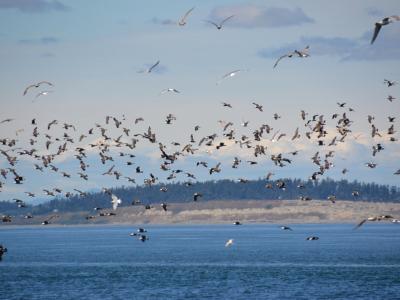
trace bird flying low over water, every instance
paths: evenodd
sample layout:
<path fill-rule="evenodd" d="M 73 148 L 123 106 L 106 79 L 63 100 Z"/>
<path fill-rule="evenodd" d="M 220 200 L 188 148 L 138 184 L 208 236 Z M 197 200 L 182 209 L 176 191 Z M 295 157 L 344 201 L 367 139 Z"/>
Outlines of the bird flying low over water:
<path fill-rule="evenodd" d="M 230 239 L 225 243 L 225 247 L 229 247 L 233 245 L 234 243 L 234 239 Z"/>
<path fill-rule="evenodd" d="M 283 230 L 286 230 L 293 231 L 290 227 L 286 226 L 283 226 L 279 227 Z"/>
<path fill-rule="evenodd" d="M 358 229 L 360 227 L 365 223 L 369 221 L 371 222 L 378 221 L 390 220 L 394 219 L 393 216 L 387 215 L 381 215 L 379 216 L 375 216 L 369 217 L 365 219 L 364 219 L 355 226 L 354 229 Z"/>
<path fill-rule="evenodd" d="M 384 26 L 394 22 L 395 21 L 400 21 L 400 16 L 398 15 L 394 15 L 392 16 L 386 17 L 382 19 L 382 20 L 375 23 L 375 26 L 373 36 L 371 40 L 371 44 L 373 44 L 377 37 L 383 25 Z"/>

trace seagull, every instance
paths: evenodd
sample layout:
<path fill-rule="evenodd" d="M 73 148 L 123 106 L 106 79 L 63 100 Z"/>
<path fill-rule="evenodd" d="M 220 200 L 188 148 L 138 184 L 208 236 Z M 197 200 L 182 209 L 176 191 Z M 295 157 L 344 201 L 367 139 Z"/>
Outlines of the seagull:
<path fill-rule="evenodd" d="M 164 211 L 167 211 L 167 204 L 165 203 L 161 203 L 160 205 Z"/>
<path fill-rule="evenodd" d="M 41 96 L 46 96 L 54 91 L 43 91 L 39 93 L 35 96 L 35 98 L 32 102 L 36 99 Z"/>
<path fill-rule="evenodd" d="M 41 81 L 41 82 L 34 84 L 30 85 L 24 89 L 23 96 L 25 96 L 29 90 L 29 89 L 34 88 L 39 88 L 42 84 L 46 84 L 52 87 L 54 86 L 53 84 L 47 81 Z"/>
<path fill-rule="evenodd" d="M 191 12 L 193 11 L 195 7 L 191 7 L 193 8 L 189 9 L 179 21 L 178 25 L 181 26 L 187 25 L 185 24 L 187 23 L 186 20 Z"/>
<path fill-rule="evenodd" d="M 198 199 L 199 198 L 203 196 L 201 193 L 195 192 L 197 193 L 194 193 L 193 197 L 193 201 L 197 201 Z"/>
<path fill-rule="evenodd" d="M 233 239 L 230 239 L 226 242 L 225 247 L 229 247 L 233 245 L 234 241 Z"/>
<path fill-rule="evenodd" d="M 383 18 L 382 20 L 375 23 L 375 27 L 372 39 L 371 40 L 371 45 L 373 44 L 377 37 L 383 25 L 384 26 L 394 22 L 395 21 L 400 21 L 400 16 L 396 15 L 394 15 L 392 16 Z"/>
<path fill-rule="evenodd" d="M 206 20 L 205 22 L 209 23 L 213 25 L 219 30 L 223 29 L 222 28 L 222 26 L 225 22 L 234 17 L 234 15 L 232 15 L 224 19 L 219 23 L 216 23 L 212 21 Z"/>
<path fill-rule="evenodd" d="M 180 91 L 174 88 L 168 88 L 163 90 L 159 93 L 161 94 L 159 95 L 164 94 L 169 92 L 180 93 Z"/>
<path fill-rule="evenodd" d="M 2 259 L 3 254 L 7 252 L 7 248 L 2 245 L 0 245 L 0 262 Z"/>
<path fill-rule="evenodd" d="M 44 225 L 49 225 L 51 220 L 54 218 L 60 217 L 57 215 L 53 215 L 43 221 L 41 224 Z"/>
<path fill-rule="evenodd" d="M 226 102 L 222 102 L 223 107 L 233 108 L 232 107 L 232 105 L 231 104 Z"/>
<path fill-rule="evenodd" d="M 119 199 L 116 195 L 112 194 L 111 196 L 112 200 L 111 201 L 113 208 L 113 210 L 116 210 L 118 206 L 118 205 L 122 203 L 121 199 Z"/>
<path fill-rule="evenodd" d="M 220 82 L 227 78 L 230 78 L 235 76 L 243 70 L 238 69 L 230 72 L 229 72 L 222 76 L 220 80 L 218 80 L 216 84 L 218 84 L 216 85 L 220 84 Z"/>
<path fill-rule="evenodd" d="M 255 106 L 256 110 L 257 109 L 261 112 L 263 112 L 263 106 L 254 102 L 251 103 Z"/>
<path fill-rule="evenodd" d="M 377 221 L 386 220 L 390 220 L 395 219 L 392 216 L 388 215 L 380 215 L 382 216 L 377 216 L 369 217 L 365 219 L 364 219 L 360 222 L 354 227 L 354 230 L 359 228 L 360 227 L 365 223 L 368 221 Z"/>
<path fill-rule="evenodd" d="M 286 226 L 281 226 L 280 228 L 283 230 L 288 230 L 293 231 L 290 227 Z"/>
<path fill-rule="evenodd" d="M 397 84 L 397 82 L 385 79 L 384 80 L 384 84 L 385 84 L 389 87 L 393 86 L 393 85 Z"/>
<path fill-rule="evenodd" d="M 278 58 L 278 59 L 275 63 L 273 67 L 274 68 L 276 68 L 279 62 L 284 58 L 289 57 L 287 58 L 291 58 L 294 56 L 300 57 L 302 58 L 309 57 L 309 52 L 308 54 L 309 48 L 309 46 L 306 46 L 304 49 L 300 50 L 295 50 L 286 54 L 285 54 Z"/>

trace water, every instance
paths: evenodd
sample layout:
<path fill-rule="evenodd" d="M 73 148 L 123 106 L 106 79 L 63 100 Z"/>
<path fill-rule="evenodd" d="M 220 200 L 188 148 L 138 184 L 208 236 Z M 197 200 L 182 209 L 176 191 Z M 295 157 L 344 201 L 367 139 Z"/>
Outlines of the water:
<path fill-rule="evenodd" d="M 147 226 L 149 240 L 143 243 L 128 235 L 138 227 L 129 226 L 69 227 L 4 228 L 0 229 L 0 240 L 9 250 L 0 263 L 0 299 L 206 299 L 396 299 L 400 299 L 400 227 L 396 224 L 368 224 L 356 231 L 352 230 L 353 225 L 292 225 L 293 232 L 281 231 L 277 225 L 251 225 L 235 226 L 231 225 L 185 226 Z M 223 246 L 229 238 L 234 238 L 235 244 L 228 249 Z M 306 236 L 316 235 L 321 238 L 317 241 L 305 241 Z"/>

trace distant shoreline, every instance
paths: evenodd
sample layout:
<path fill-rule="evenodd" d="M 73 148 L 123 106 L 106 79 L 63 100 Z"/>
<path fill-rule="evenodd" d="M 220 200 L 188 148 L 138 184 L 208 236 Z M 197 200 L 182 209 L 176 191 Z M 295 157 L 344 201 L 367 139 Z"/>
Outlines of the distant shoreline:
<path fill-rule="evenodd" d="M 235 220 L 245 224 L 319 224 L 356 223 L 370 216 L 384 215 L 391 215 L 395 218 L 400 218 L 400 203 L 352 201 L 337 201 L 333 203 L 327 200 L 298 201 L 276 200 L 261 201 L 257 200 L 229 201 L 211 201 L 184 203 L 169 203 L 167 211 L 162 210 L 158 204 L 154 204 L 154 208 L 147 210 L 142 206 L 119 207 L 115 212 L 117 216 L 100 217 L 96 211 L 58 213 L 59 218 L 52 220 L 52 224 L 45 226 L 78 226 L 141 225 L 214 225 L 232 224 Z M 0 229 L 24 226 L 44 226 L 40 223 L 49 215 L 37 215 L 32 219 L 26 220 L 20 217 L 13 219 L 13 223 L 0 224 Z M 89 215 L 96 216 L 92 221 L 84 218 Z"/>

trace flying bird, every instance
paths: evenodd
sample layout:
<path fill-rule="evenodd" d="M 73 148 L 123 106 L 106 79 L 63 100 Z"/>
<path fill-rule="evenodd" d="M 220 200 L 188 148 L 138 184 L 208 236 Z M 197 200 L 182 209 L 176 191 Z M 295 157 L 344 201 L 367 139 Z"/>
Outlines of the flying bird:
<path fill-rule="evenodd" d="M 225 22 L 234 17 L 234 15 L 232 15 L 224 19 L 218 23 L 214 22 L 215 21 L 206 20 L 205 22 L 209 23 L 213 25 L 219 30 L 223 29 L 222 28 L 222 26 Z"/>
<path fill-rule="evenodd" d="M 35 84 L 30 85 L 27 87 L 25 89 L 23 93 L 24 96 L 28 93 L 29 89 L 34 88 L 39 88 L 41 85 L 46 84 L 52 87 L 55 86 L 50 82 L 46 81 L 43 81 L 39 82 Z"/>
<path fill-rule="evenodd" d="M 164 94 L 169 92 L 180 93 L 180 91 L 174 88 L 168 88 L 163 90 L 159 93 L 161 94 L 159 95 Z"/>
<path fill-rule="evenodd" d="M 44 91 L 40 92 L 36 95 L 34 100 L 33 99 L 32 101 L 33 103 L 35 99 L 36 99 L 42 96 L 46 96 L 53 92 L 54 91 Z"/>
<path fill-rule="evenodd" d="M 234 239 L 230 239 L 225 243 L 225 247 L 229 247 L 233 245 L 234 243 Z"/>
<path fill-rule="evenodd" d="M 242 71 L 244 70 L 236 69 L 238 70 L 236 70 L 229 72 L 222 76 L 220 80 L 218 80 L 216 84 L 218 85 L 222 81 L 225 79 L 230 78 L 235 76 Z"/>
<path fill-rule="evenodd" d="M 122 203 L 122 200 L 117 197 L 116 195 L 112 194 L 111 196 L 112 200 L 111 201 L 113 209 L 114 210 L 116 210 L 118 206 L 118 205 Z"/>
<path fill-rule="evenodd" d="M 392 16 L 383 18 L 382 20 L 375 23 L 375 26 L 373 36 L 371 40 L 371 45 L 373 44 L 377 37 L 383 25 L 384 26 L 394 22 L 395 21 L 400 21 L 400 16 L 396 15 L 394 15 Z"/>
<path fill-rule="evenodd" d="M 278 59 L 275 63 L 273 67 L 274 68 L 276 68 L 279 62 L 283 59 L 287 57 L 287 58 L 291 58 L 294 56 L 300 57 L 302 58 L 309 57 L 309 52 L 308 54 L 309 48 L 309 46 L 306 46 L 304 49 L 300 50 L 295 50 L 286 54 L 285 54 L 278 58 Z"/>

